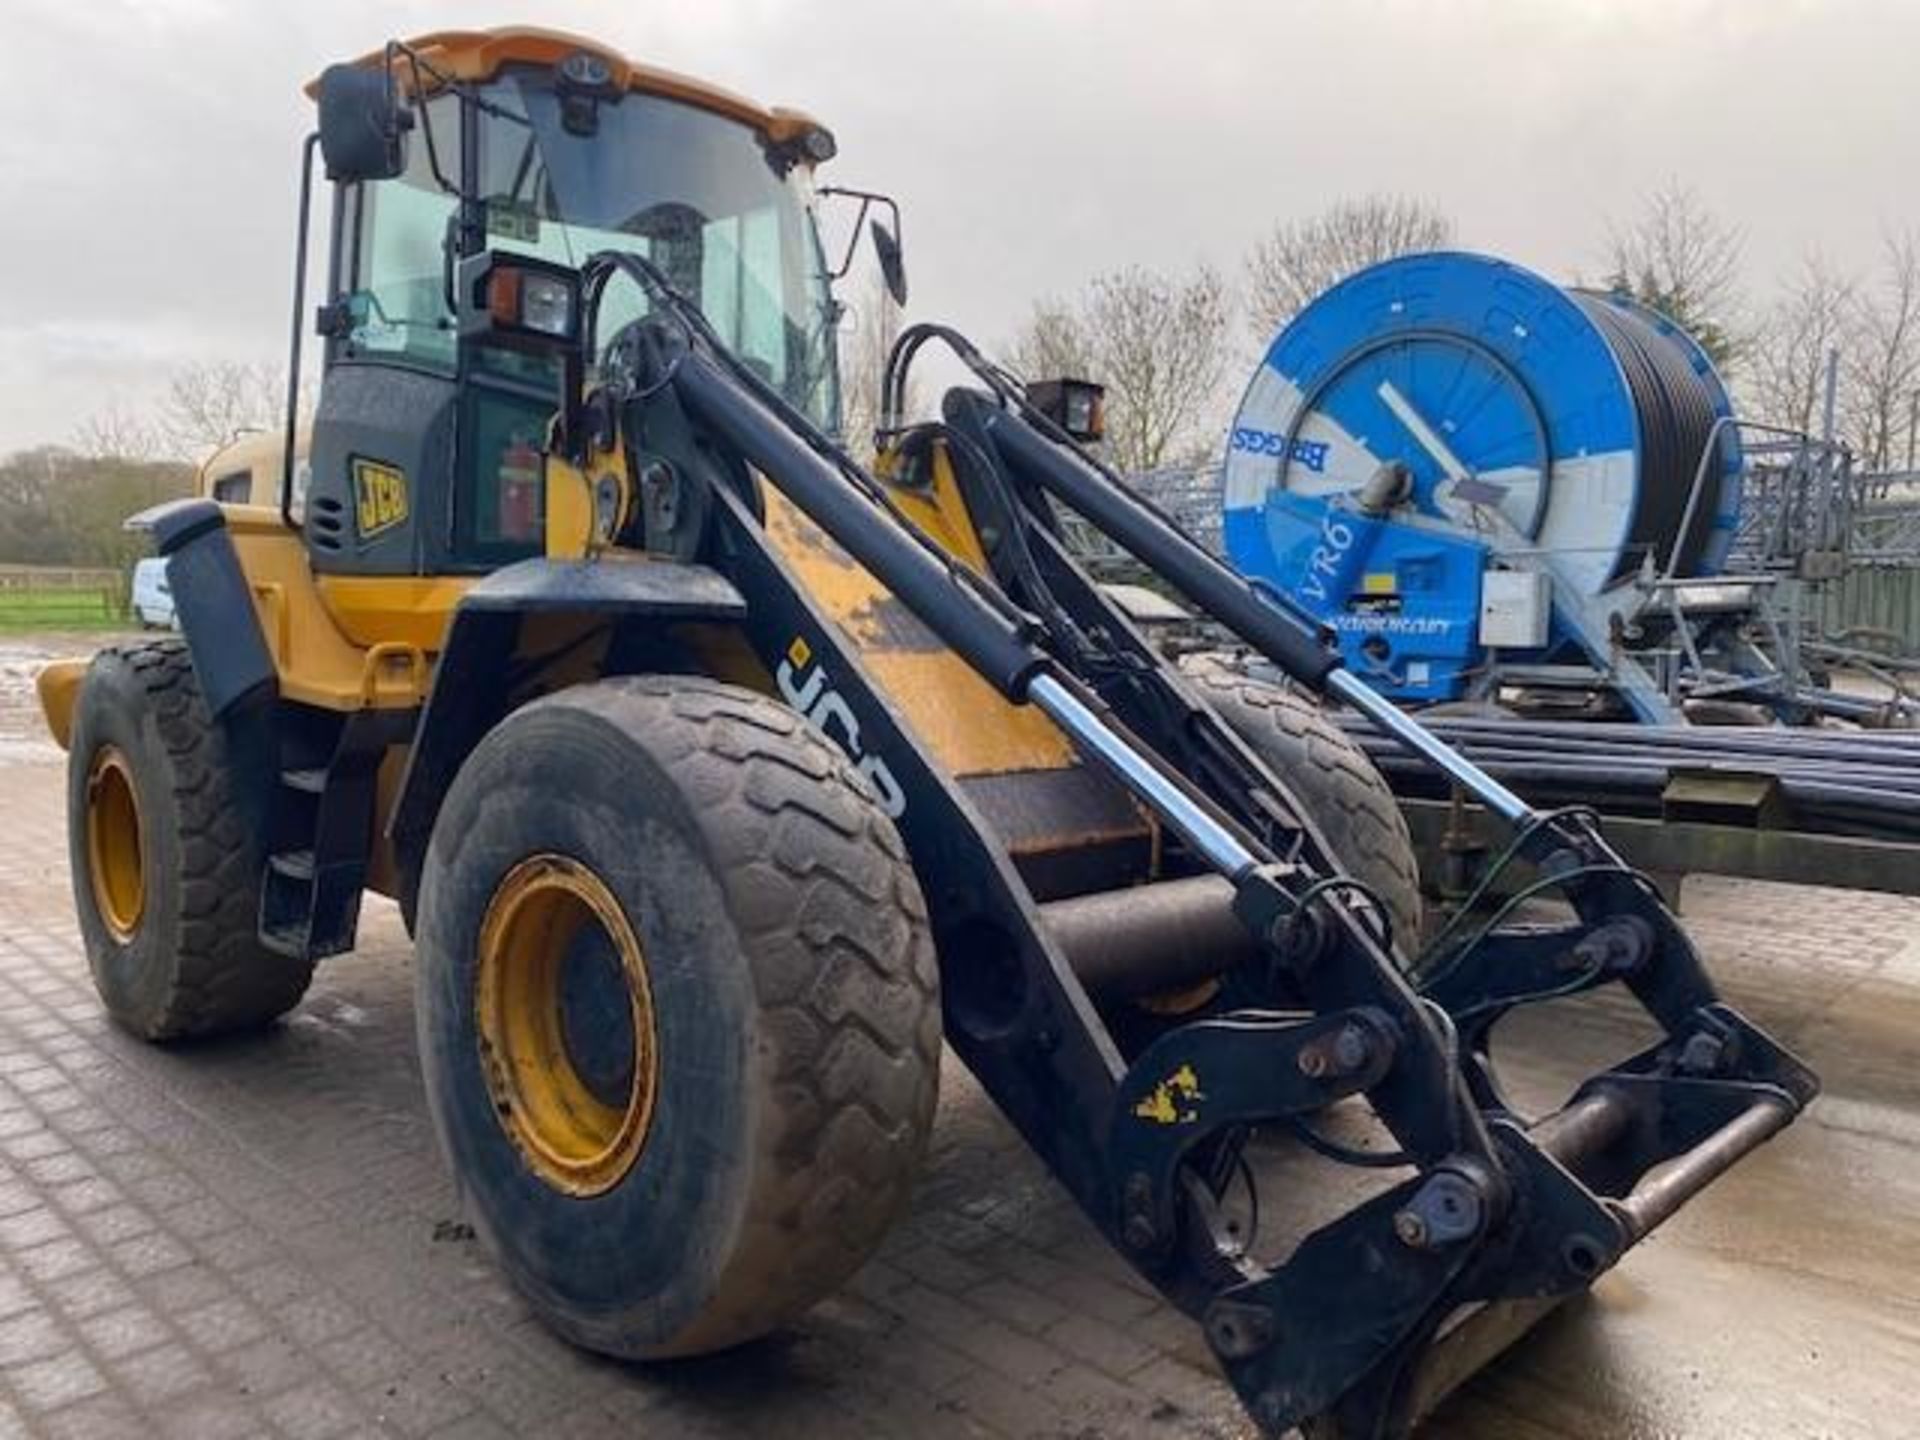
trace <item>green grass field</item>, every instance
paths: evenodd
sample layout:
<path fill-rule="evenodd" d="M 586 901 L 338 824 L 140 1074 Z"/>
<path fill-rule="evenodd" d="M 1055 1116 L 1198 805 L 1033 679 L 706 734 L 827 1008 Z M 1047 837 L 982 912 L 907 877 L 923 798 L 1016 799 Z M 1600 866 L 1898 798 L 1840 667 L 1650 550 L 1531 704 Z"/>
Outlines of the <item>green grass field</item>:
<path fill-rule="evenodd" d="M 132 622 L 114 594 L 103 589 L 31 590 L 0 589 L 0 633 L 57 630 L 127 629 Z"/>

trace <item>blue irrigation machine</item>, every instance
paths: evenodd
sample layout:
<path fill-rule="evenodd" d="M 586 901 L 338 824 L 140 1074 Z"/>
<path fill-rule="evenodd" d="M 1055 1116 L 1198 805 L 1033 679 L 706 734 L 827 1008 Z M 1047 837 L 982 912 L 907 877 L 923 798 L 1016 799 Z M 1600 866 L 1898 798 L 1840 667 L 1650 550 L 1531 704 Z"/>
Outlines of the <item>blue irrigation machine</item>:
<path fill-rule="evenodd" d="M 1321 295 L 1273 340 L 1240 405 L 1225 458 L 1223 536 L 1227 558 L 1245 574 L 1294 599 L 1335 632 L 1348 665 L 1393 699 L 1418 705 L 1490 697 L 1503 681 L 1568 688 L 1597 683 L 1640 720 L 1677 719 L 1681 698 L 1665 660 L 1685 653 L 1666 623 L 1684 605 L 1752 617 L 1753 587 L 1701 585 L 1725 570 L 1741 514 L 1744 450 L 1728 393 L 1703 348 L 1681 329 L 1624 296 L 1564 288 L 1505 260 L 1453 252 L 1408 255 L 1366 269 Z"/>

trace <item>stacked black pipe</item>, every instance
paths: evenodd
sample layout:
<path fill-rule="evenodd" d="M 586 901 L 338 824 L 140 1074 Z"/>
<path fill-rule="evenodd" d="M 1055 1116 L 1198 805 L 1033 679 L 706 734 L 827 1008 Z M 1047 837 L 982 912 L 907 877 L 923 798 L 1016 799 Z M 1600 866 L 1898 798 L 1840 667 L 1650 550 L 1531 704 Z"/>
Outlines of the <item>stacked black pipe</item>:
<path fill-rule="evenodd" d="M 1510 719 L 1437 719 L 1424 722 L 1439 736 L 1535 805 L 1590 804 L 1608 813 L 1660 816 L 1664 789 L 1680 773 L 1762 774 L 1776 777 L 1794 826 L 1823 833 L 1920 842 L 1920 732 L 1874 732 L 1724 727 L 1665 727 Z M 1341 723 L 1369 752 L 1399 794 L 1443 799 L 1446 780 L 1356 715 L 1342 713 Z"/>

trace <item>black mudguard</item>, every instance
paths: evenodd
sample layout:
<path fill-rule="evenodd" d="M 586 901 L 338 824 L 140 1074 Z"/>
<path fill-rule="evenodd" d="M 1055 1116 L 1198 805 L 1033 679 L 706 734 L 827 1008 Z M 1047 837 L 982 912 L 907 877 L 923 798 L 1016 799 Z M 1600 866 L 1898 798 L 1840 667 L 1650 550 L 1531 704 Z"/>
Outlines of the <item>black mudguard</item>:
<path fill-rule="evenodd" d="M 216 719 L 251 699 L 272 699 L 277 691 L 277 672 L 253 606 L 251 591 L 219 505 L 203 497 L 170 501 L 136 514 L 126 522 L 126 529 L 146 532 L 165 563 L 179 627 L 187 642 L 197 681 L 209 709 Z"/>
<path fill-rule="evenodd" d="M 472 586 L 456 608 L 408 760 L 406 773 L 388 828 L 403 874 L 414 875 L 444 796 L 465 757 L 509 708 L 509 670 L 523 617 L 536 614 L 596 614 L 621 622 L 739 622 L 747 616 L 747 603 L 735 586 L 718 572 L 702 565 L 639 559 L 562 561 L 540 558 L 505 566 Z"/>

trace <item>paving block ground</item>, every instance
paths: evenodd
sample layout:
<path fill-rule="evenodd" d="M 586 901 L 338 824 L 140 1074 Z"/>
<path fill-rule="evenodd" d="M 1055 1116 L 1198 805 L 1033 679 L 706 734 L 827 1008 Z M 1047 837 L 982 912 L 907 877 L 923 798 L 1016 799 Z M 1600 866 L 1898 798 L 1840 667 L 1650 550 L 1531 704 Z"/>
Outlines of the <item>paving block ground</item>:
<path fill-rule="evenodd" d="M 1008 1440 L 1223 1440 L 1252 1434 L 1192 1324 L 1167 1308 L 1107 1250 L 957 1065 L 948 1063 L 933 1152 L 910 1215 L 855 1280 L 786 1333 L 727 1356 L 642 1369 L 597 1359 L 552 1338 L 505 1286 L 469 1233 L 431 1138 L 413 1052 L 410 946 L 391 906 L 371 904 L 358 951 L 323 965 L 310 995 L 286 1023 L 251 1038 L 165 1050 L 142 1045 L 109 1026 L 94 999 L 67 889 L 63 769 L 43 747 L 0 754 L 0 1436 L 107 1437 L 337 1436 L 1004 1437 Z M 1793 1295 L 1824 1284 L 1856 1291 L 1875 1266 L 1784 1240 L 1741 1236 L 1738 1199 L 1663 1245 L 1694 1266 L 1672 1316 L 1599 1296 L 1481 1379 L 1440 1418 L 1435 1434 L 1536 1436 L 1641 1433 L 1679 1436 L 1865 1434 L 1902 1404 L 1920 1329 L 1912 1308 L 1887 1310 L 1863 1360 L 1835 1333 L 1826 1363 L 1750 1356 L 1701 1380 L 1699 1297 L 1714 1298 L 1734 1326 L 1750 1303 L 1777 1305 L 1792 1333 Z M 1834 1136 L 1864 1124 L 1913 1140 L 1912 1034 L 1879 1035 L 1914 997 L 1915 902 L 1711 882 L 1689 900 L 1693 924 L 1714 954 L 1778 1002 L 1792 1038 L 1853 1057 L 1854 1096 L 1831 1111 Z M 1811 1125 L 1769 1149 L 1748 1194 L 1829 1168 Z M 1751 1252 L 1790 1279 L 1785 1300 L 1743 1291 Z M 1755 1380 L 1747 1364 L 1799 1398 L 1742 1410 L 1736 1388 Z M 1844 1240 L 1882 1255 L 1914 1237 L 1866 1225 Z M 1662 1264 L 1634 1260 L 1624 1282 L 1659 1295 Z M 1671 1386 L 1669 1410 L 1646 1390 L 1647 1375 Z M 1820 1430 L 1828 1412 L 1867 1424 Z"/>

